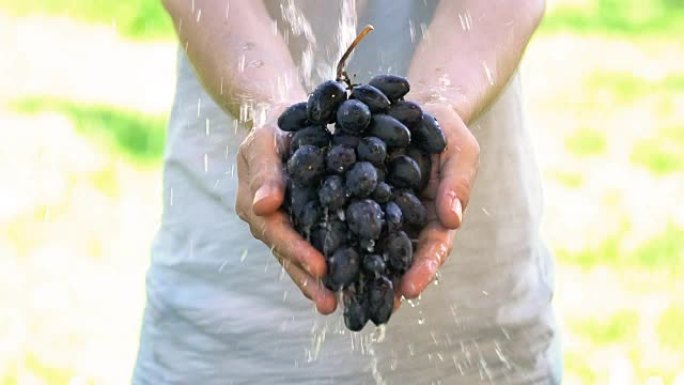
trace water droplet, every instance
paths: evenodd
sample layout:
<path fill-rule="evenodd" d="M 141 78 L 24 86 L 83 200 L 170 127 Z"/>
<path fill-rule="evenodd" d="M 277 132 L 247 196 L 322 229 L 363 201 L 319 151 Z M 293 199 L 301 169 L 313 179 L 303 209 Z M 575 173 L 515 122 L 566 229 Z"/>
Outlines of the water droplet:
<path fill-rule="evenodd" d="M 208 171 L 208 155 L 206 152 L 204 155 L 204 172 L 207 173 Z"/>
<path fill-rule="evenodd" d="M 211 132 L 210 126 L 210 122 L 209 118 L 206 118 L 205 121 L 205 132 L 206 136 L 210 136 L 210 130 Z"/>
<path fill-rule="evenodd" d="M 244 72 L 246 57 L 245 59 L 245 55 L 240 55 L 240 57 L 238 59 L 238 71 L 240 72 Z"/>
<path fill-rule="evenodd" d="M 425 323 L 425 319 L 422 310 L 419 310 L 418 313 L 418 321 L 417 321 L 419 325 L 423 325 Z"/>
<path fill-rule="evenodd" d="M 201 18 L 202 12 L 202 11 L 203 10 L 199 9 L 196 16 L 196 22 L 198 22 L 199 23 Z"/>
<path fill-rule="evenodd" d="M 248 51 L 254 48 L 255 46 L 256 45 L 252 42 L 246 42 L 242 44 L 241 49 L 244 51 Z"/>
<path fill-rule="evenodd" d="M 494 85 L 496 83 L 495 82 L 492 71 L 490 69 L 486 63 L 487 62 L 482 61 L 482 65 L 485 72 L 485 74 L 490 85 Z"/>
<path fill-rule="evenodd" d="M 257 68 L 262 67 L 264 63 L 263 61 L 258 59 L 253 59 L 255 60 L 250 60 L 247 64 L 248 67 L 251 68 Z"/>
<path fill-rule="evenodd" d="M 441 283 L 440 282 L 441 275 L 439 271 L 437 271 L 435 275 L 435 277 L 433 281 L 434 285 L 437 286 Z"/>
<path fill-rule="evenodd" d="M 221 273 L 226 265 L 227 265 L 228 261 L 228 259 L 227 259 L 223 261 L 218 270 L 219 273 Z"/>
<path fill-rule="evenodd" d="M 197 105 L 197 117 L 200 117 L 201 113 L 201 98 L 198 98 Z"/>
<path fill-rule="evenodd" d="M 173 206 L 174 202 L 174 190 L 175 189 L 171 188 L 169 190 L 169 206 Z"/>

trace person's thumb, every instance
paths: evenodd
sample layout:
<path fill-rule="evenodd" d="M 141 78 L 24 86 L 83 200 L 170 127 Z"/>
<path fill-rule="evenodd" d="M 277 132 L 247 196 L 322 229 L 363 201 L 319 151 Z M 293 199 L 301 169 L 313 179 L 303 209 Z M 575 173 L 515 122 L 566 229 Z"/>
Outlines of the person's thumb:
<path fill-rule="evenodd" d="M 478 170 L 480 149 L 477 141 L 463 122 L 459 121 L 447 130 L 448 148 L 440 158 L 439 178 L 440 182 L 437 188 L 436 209 L 438 217 L 443 226 L 449 229 L 456 229 L 461 225 L 463 218 L 463 213 L 469 199 L 471 190 Z"/>

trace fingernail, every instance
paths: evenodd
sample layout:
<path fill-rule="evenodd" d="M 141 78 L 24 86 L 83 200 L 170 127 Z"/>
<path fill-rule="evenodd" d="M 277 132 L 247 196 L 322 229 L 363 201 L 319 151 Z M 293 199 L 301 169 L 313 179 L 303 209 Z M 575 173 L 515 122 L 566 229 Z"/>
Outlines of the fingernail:
<path fill-rule="evenodd" d="M 264 199 L 269 196 L 271 192 L 269 186 L 265 185 L 259 188 L 256 192 L 253 199 L 253 206 L 257 204 Z"/>
<path fill-rule="evenodd" d="M 463 211 L 461 201 L 456 197 L 454 197 L 451 204 L 451 210 L 458 219 L 460 224 L 461 221 L 462 222 Z"/>

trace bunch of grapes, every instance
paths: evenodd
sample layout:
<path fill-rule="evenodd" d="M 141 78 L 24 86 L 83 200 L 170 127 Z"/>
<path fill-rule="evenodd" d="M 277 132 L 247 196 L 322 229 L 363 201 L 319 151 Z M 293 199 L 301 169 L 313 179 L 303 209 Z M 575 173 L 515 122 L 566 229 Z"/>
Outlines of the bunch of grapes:
<path fill-rule="evenodd" d="M 415 103 L 403 99 L 410 89 L 409 82 L 403 77 L 391 75 L 374 76 L 368 84 L 352 85 L 342 68 L 346 57 L 363 35 L 363 31 L 338 64 L 338 80 L 325 81 L 314 90 L 307 101 L 295 104 L 286 109 L 278 119 L 279 129 L 290 133 L 290 148 L 285 157 L 287 185 L 284 208 L 289 214 L 296 230 L 325 256 L 328 268 L 324 283 L 332 291 L 343 291 L 344 319 L 347 329 L 360 331 L 369 319 L 376 325 L 387 323 L 392 313 L 395 293 L 402 275 L 410 268 L 417 243 L 416 238 L 426 224 L 426 210 L 418 197 L 429 181 L 432 155 L 441 153 L 446 148 L 446 139 L 436 119 Z"/>
<path fill-rule="evenodd" d="M 382 75 L 374 77 L 368 84 L 354 86 L 349 91 L 341 81 L 326 81 L 317 87 L 306 102 L 297 103 L 284 111 L 277 122 L 281 130 L 292 132 L 289 157 L 286 161 L 287 191 L 284 205 L 297 231 L 325 256 L 328 268 L 324 283 L 332 291 L 343 290 L 345 326 L 354 331 L 361 330 L 369 318 L 376 326 L 387 322 L 392 312 L 394 296 L 398 281 L 411 265 L 416 244 L 415 239 L 426 223 L 426 211 L 418 197 L 428 183 L 431 167 L 431 155 L 440 153 L 446 147 L 446 140 L 435 118 L 422 110 L 418 104 L 403 99 L 410 89 L 408 81 L 400 76 Z"/>

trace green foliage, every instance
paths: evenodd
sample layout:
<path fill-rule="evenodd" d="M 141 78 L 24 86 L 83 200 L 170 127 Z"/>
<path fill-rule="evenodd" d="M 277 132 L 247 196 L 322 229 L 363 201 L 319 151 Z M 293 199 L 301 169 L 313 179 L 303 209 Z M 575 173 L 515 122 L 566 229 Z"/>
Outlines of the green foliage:
<path fill-rule="evenodd" d="M 575 131 L 565 139 L 565 146 L 568 151 L 577 156 L 592 156 L 601 154 L 605 149 L 607 140 L 604 133 L 598 130 L 590 128 L 582 128 Z"/>
<path fill-rule="evenodd" d="M 163 38 L 168 39 L 173 38 L 173 27 L 159 0 L 132 0 L 122 1 L 100 0 L 90 0 L 86 1 L 78 0 L 0 0 L 0 9 L 10 13 L 11 15 L 22 16 L 34 14 L 60 15 L 89 22 L 113 25 L 125 36 L 136 38 L 157 39 Z"/>
<path fill-rule="evenodd" d="M 619 343 L 624 343 L 636 339 L 639 320 L 639 314 L 632 311 L 620 311 L 607 317 L 578 320 L 573 321 L 571 327 L 575 332 L 587 338 L 593 342 L 600 345 Z"/>
<path fill-rule="evenodd" d="M 540 33 L 572 32 L 577 33 L 598 33 L 614 35 L 666 35 L 684 32 L 684 6 L 681 0 L 597 0 L 593 2 L 587 2 L 585 6 L 578 6 L 572 3 L 562 5 L 553 9 L 547 13 L 540 27 Z"/>
<path fill-rule="evenodd" d="M 631 155 L 631 160 L 633 163 L 646 168 L 658 175 L 663 175 L 671 173 L 684 171 L 684 127 L 678 127 L 676 128 L 661 129 L 659 133 L 636 144 Z"/>
<path fill-rule="evenodd" d="M 564 263 L 580 266 L 587 269 L 600 266 L 607 266 L 619 269 L 631 267 L 653 269 L 663 268 L 675 272 L 684 267 L 684 228 L 678 226 L 671 223 L 657 236 L 633 250 L 623 250 L 623 240 L 629 231 L 629 225 L 625 223 L 619 231 L 608 237 L 597 246 L 576 252 L 570 252 L 562 250 L 558 251 L 558 257 Z"/>
<path fill-rule="evenodd" d="M 679 306 L 675 305 L 671 305 L 668 309 L 661 314 L 657 327 L 657 331 L 659 338 L 661 344 L 676 351 L 681 349 L 684 345 L 684 308 L 681 303 Z"/>
<path fill-rule="evenodd" d="M 145 115 L 139 113 L 107 106 L 82 104 L 68 100 L 44 98 L 30 98 L 16 102 L 15 106 L 19 112 L 27 114 L 36 114 L 49 111 L 63 114 L 73 122 L 78 132 L 115 152 L 119 152 L 140 163 L 158 163 L 163 153 L 165 141 L 165 117 Z"/>
<path fill-rule="evenodd" d="M 584 179 L 582 174 L 578 172 L 568 171 L 557 171 L 552 174 L 552 177 L 565 187 L 572 189 L 577 189 L 581 187 L 584 183 Z"/>

